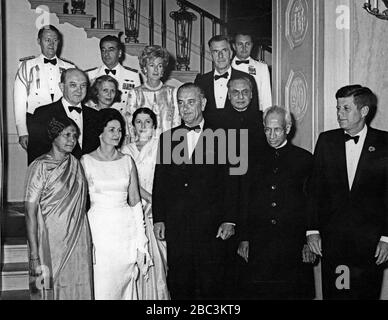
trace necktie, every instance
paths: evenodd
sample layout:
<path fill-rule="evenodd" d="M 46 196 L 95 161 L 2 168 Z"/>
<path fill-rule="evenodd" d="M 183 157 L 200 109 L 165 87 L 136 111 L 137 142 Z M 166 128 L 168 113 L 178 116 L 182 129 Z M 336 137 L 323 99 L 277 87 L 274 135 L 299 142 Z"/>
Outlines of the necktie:
<path fill-rule="evenodd" d="M 116 70 L 105 69 L 105 72 L 108 76 L 110 72 L 111 73 L 113 73 L 111 74 L 116 75 Z"/>
<path fill-rule="evenodd" d="M 245 64 L 249 64 L 249 60 L 236 60 L 236 65 Z"/>
<path fill-rule="evenodd" d="M 189 127 L 185 125 L 184 128 L 188 130 L 189 131 L 198 131 L 196 130 L 200 131 L 201 129 L 200 125 L 197 125 L 193 127 Z"/>
<path fill-rule="evenodd" d="M 57 59 L 50 59 L 52 60 L 44 58 L 44 62 L 45 64 L 50 63 L 55 66 L 57 63 Z"/>
<path fill-rule="evenodd" d="M 224 78 L 227 79 L 229 75 L 229 73 L 227 72 L 222 75 L 215 75 L 214 78 L 216 81 L 220 79 L 220 78 Z"/>
<path fill-rule="evenodd" d="M 75 111 L 80 114 L 82 113 L 82 108 L 71 106 L 69 106 L 69 110 L 70 112 Z"/>
<path fill-rule="evenodd" d="M 345 134 L 345 142 L 346 142 L 350 140 L 354 140 L 355 144 L 357 144 L 360 138 L 359 136 L 353 136 L 353 137 L 348 134 Z"/>

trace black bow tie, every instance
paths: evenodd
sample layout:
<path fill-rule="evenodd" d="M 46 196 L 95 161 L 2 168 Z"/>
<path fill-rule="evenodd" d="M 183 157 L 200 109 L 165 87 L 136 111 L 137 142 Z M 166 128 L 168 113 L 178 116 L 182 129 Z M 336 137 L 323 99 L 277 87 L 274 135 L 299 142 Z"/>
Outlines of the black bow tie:
<path fill-rule="evenodd" d="M 249 60 L 236 60 L 236 65 L 245 64 L 249 64 Z"/>
<path fill-rule="evenodd" d="M 346 142 L 350 140 L 354 140 L 355 144 L 357 144 L 360 138 L 360 136 L 353 136 L 353 137 L 348 134 L 345 134 L 345 142 Z"/>
<path fill-rule="evenodd" d="M 55 66 L 57 63 L 57 59 L 54 59 L 56 58 L 49 60 L 51 59 L 44 58 L 44 62 L 45 64 L 50 63 Z"/>
<path fill-rule="evenodd" d="M 82 113 L 82 108 L 79 107 L 69 106 L 69 108 L 68 108 L 70 112 L 75 111 L 80 114 Z"/>
<path fill-rule="evenodd" d="M 227 79 L 229 75 L 229 73 L 227 72 L 222 75 L 215 75 L 214 78 L 216 81 L 220 79 L 220 78 L 224 78 Z"/>
<path fill-rule="evenodd" d="M 193 127 L 191 127 L 184 125 L 184 128 L 188 130 L 189 131 L 200 131 L 201 129 L 200 125 L 197 125 Z"/>
<path fill-rule="evenodd" d="M 111 73 L 113 73 L 111 74 L 116 75 L 116 70 L 105 69 L 105 72 L 108 76 L 110 72 Z"/>

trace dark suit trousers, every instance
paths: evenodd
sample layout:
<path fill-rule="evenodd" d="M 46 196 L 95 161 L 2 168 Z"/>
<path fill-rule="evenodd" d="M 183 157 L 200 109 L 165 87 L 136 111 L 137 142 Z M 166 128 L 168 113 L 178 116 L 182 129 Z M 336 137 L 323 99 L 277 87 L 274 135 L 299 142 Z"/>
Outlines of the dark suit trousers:
<path fill-rule="evenodd" d="M 224 250 L 225 245 L 222 240 L 216 239 L 206 242 L 191 241 L 188 239 L 184 240 L 180 240 L 180 244 L 177 246 L 172 243 L 167 242 L 168 258 L 169 262 L 168 279 L 168 285 L 172 300 L 199 300 L 220 299 L 224 299 L 224 289 L 222 283 L 223 267 L 221 260 Z"/>

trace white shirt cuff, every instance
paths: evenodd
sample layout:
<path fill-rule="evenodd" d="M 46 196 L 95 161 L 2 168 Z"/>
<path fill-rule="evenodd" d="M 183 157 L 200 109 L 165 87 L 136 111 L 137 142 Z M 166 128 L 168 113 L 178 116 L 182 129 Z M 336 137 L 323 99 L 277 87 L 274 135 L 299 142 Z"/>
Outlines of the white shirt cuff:
<path fill-rule="evenodd" d="M 386 236 L 382 236 L 380 239 L 381 243 L 382 242 L 388 243 L 388 237 Z"/>
<path fill-rule="evenodd" d="M 317 230 L 310 230 L 306 232 L 306 236 L 318 234 L 319 236 L 320 232 Z"/>

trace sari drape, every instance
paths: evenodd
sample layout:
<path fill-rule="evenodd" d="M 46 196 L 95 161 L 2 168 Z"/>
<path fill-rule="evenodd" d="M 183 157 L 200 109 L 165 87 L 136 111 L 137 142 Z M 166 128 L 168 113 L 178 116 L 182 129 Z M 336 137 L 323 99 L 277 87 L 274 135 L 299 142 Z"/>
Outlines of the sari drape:
<path fill-rule="evenodd" d="M 28 169 L 25 201 L 38 204 L 37 220 L 38 228 L 38 250 L 43 273 L 41 277 L 30 279 L 31 299 L 92 299 L 92 264 L 90 231 L 85 211 L 87 196 L 87 186 L 85 177 L 82 167 L 77 159 L 70 155 L 59 161 L 46 154 L 35 160 Z"/>

